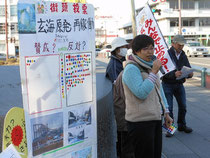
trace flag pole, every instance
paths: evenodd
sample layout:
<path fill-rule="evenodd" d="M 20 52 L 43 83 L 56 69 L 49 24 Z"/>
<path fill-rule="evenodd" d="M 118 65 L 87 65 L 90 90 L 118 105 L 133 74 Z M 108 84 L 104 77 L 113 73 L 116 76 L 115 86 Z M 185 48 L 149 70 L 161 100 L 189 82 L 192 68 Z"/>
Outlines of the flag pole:
<path fill-rule="evenodd" d="M 137 35 L 136 26 L 136 22 L 135 11 L 135 7 L 134 0 L 131 0 L 131 4 L 132 16 L 132 26 L 133 38 Z"/>

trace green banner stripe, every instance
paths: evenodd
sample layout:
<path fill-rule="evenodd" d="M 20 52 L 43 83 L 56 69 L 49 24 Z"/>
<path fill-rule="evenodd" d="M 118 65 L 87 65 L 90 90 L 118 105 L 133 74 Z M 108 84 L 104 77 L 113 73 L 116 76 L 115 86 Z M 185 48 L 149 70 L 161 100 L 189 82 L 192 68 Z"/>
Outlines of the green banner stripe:
<path fill-rule="evenodd" d="M 43 155 L 43 156 L 56 152 L 60 150 L 62 150 L 66 148 L 70 147 L 77 144 L 84 142 L 84 140 L 79 142 L 66 146 L 53 150 L 49 152 L 47 152 L 41 155 Z"/>

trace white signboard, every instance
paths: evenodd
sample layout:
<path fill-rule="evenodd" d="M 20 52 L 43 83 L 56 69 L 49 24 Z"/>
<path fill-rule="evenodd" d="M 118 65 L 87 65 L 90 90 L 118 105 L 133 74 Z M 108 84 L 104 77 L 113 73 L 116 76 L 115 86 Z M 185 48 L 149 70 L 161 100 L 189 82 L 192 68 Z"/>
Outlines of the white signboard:
<path fill-rule="evenodd" d="M 162 67 L 165 73 L 167 73 L 175 69 L 175 67 L 168 53 L 168 48 L 165 42 L 164 38 L 154 17 L 148 4 L 139 12 L 139 13 L 136 18 L 137 32 L 137 34 L 144 34 L 148 35 L 154 39 L 155 43 L 155 51 L 154 55 L 159 59 L 162 61 Z M 161 77 L 164 74 L 160 73 L 159 73 Z"/>
<path fill-rule="evenodd" d="M 18 7 L 18 22 L 20 46 L 20 65 L 22 88 L 25 115 L 26 119 L 26 126 L 28 149 L 28 157 L 61 157 L 72 158 L 76 155 L 97 158 L 97 153 L 96 114 L 96 96 L 95 57 L 95 45 L 94 8 L 91 4 L 77 3 L 55 2 L 56 1 L 19 0 Z"/>

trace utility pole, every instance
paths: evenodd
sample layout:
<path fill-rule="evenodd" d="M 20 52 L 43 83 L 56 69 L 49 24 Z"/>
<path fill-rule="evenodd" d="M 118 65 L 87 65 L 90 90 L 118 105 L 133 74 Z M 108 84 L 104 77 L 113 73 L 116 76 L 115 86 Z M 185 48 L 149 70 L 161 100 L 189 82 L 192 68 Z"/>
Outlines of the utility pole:
<path fill-rule="evenodd" d="M 182 29 L 182 25 L 181 14 L 181 0 L 178 0 L 178 4 L 179 10 L 178 8 L 179 12 L 179 34 L 181 35 L 182 34 L 182 30 L 180 29 Z"/>
<path fill-rule="evenodd" d="M 105 31 L 105 45 L 107 42 L 107 32 L 106 25 L 106 21 L 104 21 L 104 25 L 105 29 L 104 27 Z"/>
<path fill-rule="evenodd" d="M 131 4 L 132 16 L 132 25 L 133 39 L 137 34 L 136 29 L 136 25 L 135 12 L 135 5 L 134 0 L 131 0 Z"/>
<path fill-rule="evenodd" d="M 5 0 L 5 35 L 6 39 L 5 37 L 6 49 L 6 59 L 7 61 L 9 57 L 8 50 L 8 29 L 7 16 L 7 0 Z"/>

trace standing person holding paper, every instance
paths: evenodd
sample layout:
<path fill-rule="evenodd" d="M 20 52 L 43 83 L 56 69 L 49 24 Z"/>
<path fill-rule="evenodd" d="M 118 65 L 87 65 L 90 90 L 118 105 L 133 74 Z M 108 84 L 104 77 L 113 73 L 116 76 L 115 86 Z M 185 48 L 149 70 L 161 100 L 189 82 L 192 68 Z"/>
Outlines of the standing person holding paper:
<path fill-rule="evenodd" d="M 181 69 L 185 66 L 191 68 L 190 64 L 186 55 L 184 51 L 182 50 L 186 41 L 182 35 L 176 35 L 173 39 L 172 43 L 172 47 L 168 50 L 169 55 L 171 58 L 176 68 L 175 70 L 170 72 L 163 76 L 162 80 L 162 84 L 169 107 L 170 115 L 173 119 L 173 95 L 176 99 L 178 104 L 178 121 L 177 119 L 178 127 L 178 131 L 183 131 L 186 133 L 190 133 L 193 131 L 191 127 L 186 126 L 186 122 L 185 118 L 187 110 L 186 109 L 186 96 L 185 89 L 183 85 L 183 84 L 186 80 L 186 78 L 192 78 L 193 74 L 193 72 L 184 78 L 181 78 L 182 74 L 182 73 Z M 166 133 L 166 137 L 170 137 L 174 135 L 168 133 Z"/>

